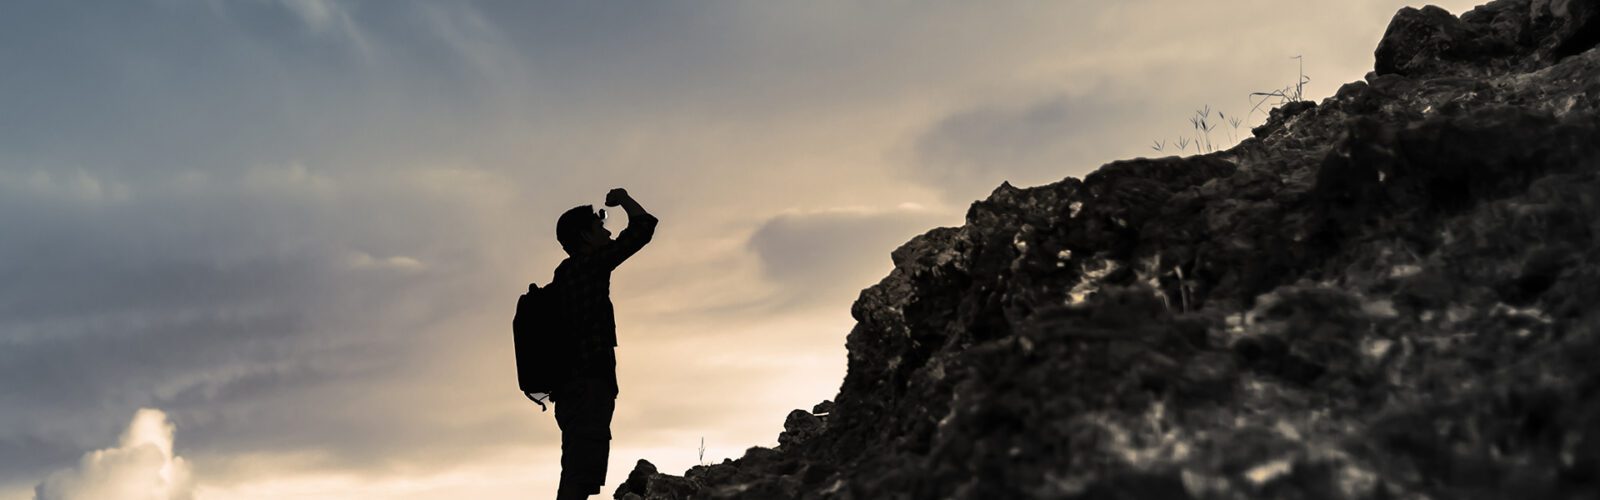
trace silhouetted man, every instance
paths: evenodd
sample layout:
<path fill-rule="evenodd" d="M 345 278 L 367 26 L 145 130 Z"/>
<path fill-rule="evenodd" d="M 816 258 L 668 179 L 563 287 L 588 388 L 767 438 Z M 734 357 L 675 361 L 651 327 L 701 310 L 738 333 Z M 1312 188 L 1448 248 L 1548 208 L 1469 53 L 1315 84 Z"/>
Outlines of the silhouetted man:
<path fill-rule="evenodd" d="M 555 415 L 562 434 L 562 471 L 557 500 L 582 499 L 599 492 L 604 483 L 609 451 L 610 425 L 618 392 L 614 349 L 617 344 L 613 306 L 609 298 L 611 272 L 650 241 L 658 221 L 641 207 L 623 188 L 608 191 L 605 202 L 607 206 L 621 206 L 628 215 L 629 226 L 613 241 L 604 225 L 605 212 L 587 205 L 574 208 L 562 214 L 557 223 L 557 238 L 569 256 L 556 268 L 554 278 L 579 348 L 575 374 L 571 382 L 556 389 L 549 397 L 556 404 Z"/>

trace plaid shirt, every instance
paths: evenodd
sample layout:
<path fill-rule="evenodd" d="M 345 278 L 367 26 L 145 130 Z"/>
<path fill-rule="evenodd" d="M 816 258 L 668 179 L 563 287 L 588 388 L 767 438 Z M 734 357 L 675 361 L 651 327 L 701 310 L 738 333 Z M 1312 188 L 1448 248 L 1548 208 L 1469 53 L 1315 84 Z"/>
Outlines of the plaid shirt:
<path fill-rule="evenodd" d="M 559 284 L 558 289 L 569 318 L 573 334 L 580 336 L 581 355 L 579 373 L 580 377 L 608 379 L 615 385 L 615 360 L 612 348 L 617 346 L 614 311 L 610 296 L 610 280 L 612 271 L 651 241 L 658 219 L 643 211 L 629 215 L 629 225 L 610 243 L 586 253 L 569 256 L 555 269 L 553 283 Z"/>

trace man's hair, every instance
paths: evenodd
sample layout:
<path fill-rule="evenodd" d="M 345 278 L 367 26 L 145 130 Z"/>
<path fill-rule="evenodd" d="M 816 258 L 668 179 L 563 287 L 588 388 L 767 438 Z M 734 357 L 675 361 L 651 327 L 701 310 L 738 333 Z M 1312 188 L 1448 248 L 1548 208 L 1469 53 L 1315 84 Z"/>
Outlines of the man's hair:
<path fill-rule="evenodd" d="M 570 255 L 582 244 L 582 236 L 598 218 L 591 205 L 583 205 L 568 210 L 559 217 L 556 227 L 557 240 Z"/>

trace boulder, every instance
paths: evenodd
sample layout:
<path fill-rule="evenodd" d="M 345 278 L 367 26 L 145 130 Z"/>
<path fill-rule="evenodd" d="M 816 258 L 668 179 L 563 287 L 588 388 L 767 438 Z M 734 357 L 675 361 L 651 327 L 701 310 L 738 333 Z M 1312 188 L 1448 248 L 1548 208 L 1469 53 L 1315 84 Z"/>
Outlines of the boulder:
<path fill-rule="evenodd" d="M 795 409 L 787 417 L 784 424 L 784 430 L 778 437 L 779 447 L 798 445 L 818 435 L 823 431 L 824 425 L 822 421 L 814 415 L 803 410 Z"/>

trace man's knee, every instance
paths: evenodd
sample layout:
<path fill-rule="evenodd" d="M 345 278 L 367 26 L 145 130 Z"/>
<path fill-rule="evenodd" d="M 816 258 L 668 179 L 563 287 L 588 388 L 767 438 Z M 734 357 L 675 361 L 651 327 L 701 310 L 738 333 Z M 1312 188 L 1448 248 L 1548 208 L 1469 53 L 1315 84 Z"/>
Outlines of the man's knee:
<path fill-rule="evenodd" d="M 572 428 L 563 432 L 563 437 L 564 441 L 595 442 L 609 442 L 612 438 L 610 429 L 606 427 L 590 426 L 573 426 Z"/>

